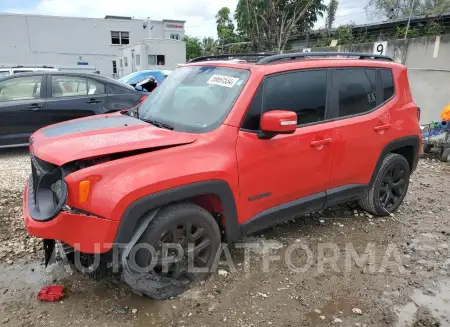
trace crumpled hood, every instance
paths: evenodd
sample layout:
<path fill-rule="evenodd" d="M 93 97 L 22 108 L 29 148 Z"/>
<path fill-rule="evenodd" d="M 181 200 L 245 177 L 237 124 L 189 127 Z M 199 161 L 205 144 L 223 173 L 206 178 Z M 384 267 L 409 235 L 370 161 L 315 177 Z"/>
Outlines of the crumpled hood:
<path fill-rule="evenodd" d="M 39 130 L 30 137 L 30 150 L 38 158 L 56 165 L 62 165 L 68 162 L 76 160 L 129 151 L 187 144 L 194 142 L 198 136 L 191 134 L 162 129 L 132 117 L 119 114 L 109 114 L 74 120 L 49 126 Z"/>

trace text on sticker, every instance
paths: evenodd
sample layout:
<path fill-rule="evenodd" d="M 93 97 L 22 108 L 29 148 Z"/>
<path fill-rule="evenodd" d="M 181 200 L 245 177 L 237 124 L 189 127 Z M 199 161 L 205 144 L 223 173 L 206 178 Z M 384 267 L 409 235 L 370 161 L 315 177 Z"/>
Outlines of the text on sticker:
<path fill-rule="evenodd" d="M 210 84 L 218 85 L 230 88 L 234 86 L 237 82 L 239 79 L 239 78 L 222 75 L 213 75 L 208 81 L 207 83 Z"/>

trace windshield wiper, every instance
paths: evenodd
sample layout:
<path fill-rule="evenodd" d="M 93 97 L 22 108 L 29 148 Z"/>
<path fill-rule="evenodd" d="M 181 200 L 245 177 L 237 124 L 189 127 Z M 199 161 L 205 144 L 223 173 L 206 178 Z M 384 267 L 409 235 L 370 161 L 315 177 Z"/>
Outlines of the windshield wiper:
<path fill-rule="evenodd" d="M 168 129 L 169 130 L 173 130 L 174 128 L 174 127 L 168 124 L 162 123 L 155 120 L 139 118 L 143 121 L 151 124 L 160 128 Z"/>

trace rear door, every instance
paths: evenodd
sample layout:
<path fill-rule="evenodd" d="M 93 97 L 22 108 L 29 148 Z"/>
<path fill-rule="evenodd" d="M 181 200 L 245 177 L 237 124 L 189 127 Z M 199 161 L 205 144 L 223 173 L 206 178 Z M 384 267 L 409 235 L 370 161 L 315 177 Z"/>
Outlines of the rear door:
<path fill-rule="evenodd" d="M 381 151 L 392 137 L 393 128 L 391 120 L 390 110 L 393 105 L 394 87 L 391 69 L 363 68 L 351 68 L 333 69 L 333 73 L 336 125 L 335 150 L 333 158 L 333 165 L 330 180 L 334 187 L 348 186 L 356 190 L 360 186 L 367 184 L 371 178 Z"/>
<path fill-rule="evenodd" d="M 13 77 L 0 81 L 0 146 L 16 145 L 28 143 L 29 136 L 40 127 L 40 123 L 46 107 L 45 94 L 45 85 L 42 74 L 34 76 L 27 76 Z"/>
<path fill-rule="evenodd" d="M 61 75 L 49 75 L 48 87 L 47 112 L 47 125 L 64 121 L 97 114 L 103 112 L 103 106 L 107 97 L 105 84 L 93 79 L 80 75 Z"/>

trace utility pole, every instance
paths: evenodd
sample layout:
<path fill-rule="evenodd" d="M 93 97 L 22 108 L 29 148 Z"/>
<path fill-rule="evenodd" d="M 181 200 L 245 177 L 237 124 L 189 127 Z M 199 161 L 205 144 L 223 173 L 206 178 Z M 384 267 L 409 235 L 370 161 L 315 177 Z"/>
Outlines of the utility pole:
<path fill-rule="evenodd" d="M 409 16 L 409 19 L 408 20 L 406 29 L 404 39 L 407 39 L 407 36 L 410 25 L 410 23 L 412 15 L 413 7 L 414 9 L 415 0 L 412 0 Z"/>

